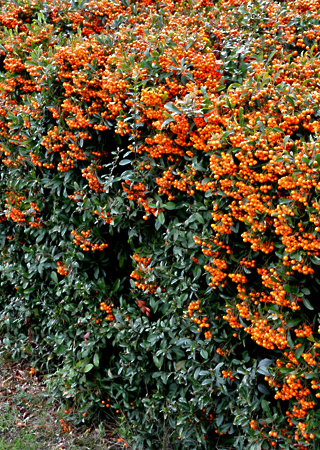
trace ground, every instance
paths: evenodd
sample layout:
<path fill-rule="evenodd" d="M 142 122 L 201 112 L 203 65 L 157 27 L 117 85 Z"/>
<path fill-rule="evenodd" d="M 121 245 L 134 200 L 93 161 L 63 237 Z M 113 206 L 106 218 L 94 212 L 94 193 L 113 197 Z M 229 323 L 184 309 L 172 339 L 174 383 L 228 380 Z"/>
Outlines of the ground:
<path fill-rule="evenodd" d="M 0 359 L 0 450 L 79 450 L 91 449 L 97 450 L 108 449 L 112 450 L 123 448 L 123 443 L 119 443 L 117 439 L 112 437 L 111 430 L 106 432 L 105 424 L 101 424 L 89 432 L 84 430 L 72 430 L 67 432 L 63 431 L 60 422 L 61 418 L 57 413 L 58 405 L 49 405 L 45 394 L 46 390 L 39 375 L 30 373 L 30 368 L 24 363 L 15 363 Z"/>

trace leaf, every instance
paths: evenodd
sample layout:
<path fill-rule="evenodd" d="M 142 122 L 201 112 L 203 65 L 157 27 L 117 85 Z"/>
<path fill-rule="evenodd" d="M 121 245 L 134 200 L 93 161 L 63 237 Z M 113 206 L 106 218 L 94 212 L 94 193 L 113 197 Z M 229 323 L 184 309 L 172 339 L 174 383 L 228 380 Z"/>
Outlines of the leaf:
<path fill-rule="evenodd" d="M 113 292 L 117 292 L 119 289 L 121 282 L 122 281 L 118 278 L 114 283 L 112 289 Z"/>
<path fill-rule="evenodd" d="M 162 130 L 165 126 L 171 122 L 174 122 L 174 119 L 171 117 L 170 117 L 166 119 L 163 123 L 161 127 Z"/>
<path fill-rule="evenodd" d="M 257 124 L 259 127 L 261 131 L 261 133 L 263 133 L 264 135 L 265 131 L 264 125 L 262 121 L 259 120 L 258 119 Z"/>
<path fill-rule="evenodd" d="M 200 354 L 204 359 L 208 359 L 208 352 L 206 350 L 202 349 L 201 348 Z"/>
<path fill-rule="evenodd" d="M 160 229 L 161 225 L 160 221 L 158 220 L 156 220 L 155 223 L 155 229 L 158 230 Z"/>
<path fill-rule="evenodd" d="M 226 89 L 226 85 L 222 84 L 224 85 L 221 85 L 216 88 L 216 92 L 220 92 L 225 90 Z"/>
<path fill-rule="evenodd" d="M 287 327 L 290 328 L 297 326 L 301 321 L 301 319 L 300 318 L 292 320 L 287 323 Z"/>
<path fill-rule="evenodd" d="M 273 81 L 274 85 L 276 81 L 281 72 L 283 72 L 283 71 L 281 68 L 275 75 L 273 79 Z"/>
<path fill-rule="evenodd" d="M 259 392 L 264 393 L 262 394 L 269 395 L 270 393 L 270 392 L 264 384 L 259 383 L 258 386 L 258 388 Z"/>
<path fill-rule="evenodd" d="M 166 91 L 161 97 L 161 101 L 164 102 L 165 102 L 168 96 L 168 94 Z"/>
<path fill-rule="evenodd" d="M 262 360 L 261 360 L 258 365 L 257 372 L 263 375 L 269 376 L 271 375 L 269 371 L 268 372 L 267 367 L 271 365 L 272 362 L 273 361 L 267 358 L 266 358 Z"/>
<path fill-rule="evenodd" d="M 293 294 L 297 293 L 297 288 L 293 286 L 287 284 L 286 283 L 283 287 L 284 290 L 289 293 L 295 293 Z"/>
<path fill-rule="evenodd" d="M 314 310 L 314 308 L 309 301 L 310 300 L 307 300 L 304 296 L 302 300 L 302 301 L 305 307 L 310 310 Z"/>
<path fill-rule="evenodd" d="M 91 364 L 87 364 L 84 369 L 84 373 L 86 373 L 90 371 L 91 371 L 91 370 L 94 366 L 94 365 L 90 363 Z"/>
<path fill-rule="evenodd" d="M 290 332 L 288 330 L 287 335 L 287 341 L 290 348 L 294 348 L 294 344 L 292 340 Z"/>
<path fill-rule="evenodd" d="M 205 220 L 204 219 L 201 215 L 201 214 L 197 212 L 196 214 L 195 212 L 195 217 L 199 223 L 200 222 L 201 224 L 205 224 Z"/>
<path fill-rule="evenodd" d="M 202 272 L 201 267 L 200 265 L 197 265 L 193 271 L 194 278 L 193 281 L 194 281 L 198 280 Z"/>
<path fill-rule="evenodd" d="M 279 127 L 272 127 L 272 131 L 284 133 L 284 131 Z"/>
<path fill-rule="evenodd" d="M 295 351 L 295 358 L 298 359 L 299 359 L 304 351 L 305 347 L 306 346 L 302 345 Z"/>
<path fill-rule="evenodd" d="M 53 282 L 57 284 L 58 283 L 58 279 L 57 274 L 55 271 L 52 271 L 51 274 L 51 278 Z"/>
<path fill-rule="evenodd" d="M 178 371 L 184 368 L 185 368 L 185 367 L 187 360 L 182 360 L 178 362 L 177 361 L 176 367 L 176 371 Z"/>
<path fill-rule="evenodd" d="M 266 63 L 266 65 L 267 67 L 269 63 L 277 52 L 279 50 L 274 50 L 269 56 Z"/>
<path fill-rule="evenodd" d="M 293 98 L 288 95 L 286 95 L 286 98 L 288 102 L 289 102 L 292 107 L 295 107 L 295 102 Z"/>
<path fill-rule="evenodd" d="M 243 125 L 243 109 L 241 106 L 239 109 L 239 123 L 242 128 Z"/>
<path fill-rule="evenodd" d="M 222 423 L 224 419 L 224 418 L 223 414 L 221 414 L 217 417 L 216 422 L 217 427 L 219 427 Z"/>
<path fill-rule="evenodd" d="M 180 110 L 177 107 L 177 106 L 170 102 L 171 103 L 166 103 L 164 106 L 165 108 L 173 114 L 178 114 L 178 115 L 182 114 Z"/>
<path fill-rule="evenodd" d="M 93 362 L 94 366 L 99 367 L 99 356 L 96 352 L 93 359 Z"/>
<path fill-rule="evenodd" d="M 286 147 L 286 146 L 289 140 L 291 140 L 290 136 L 288 135 L 284 138 L 283 143 L 285 149 Z"/>
<path fill-rule="evenodd" d="M 172 202 L 168 202 L 166 203 L 162 206 L 168 210 L 174 210 L 176 208 L 176 204 Z"/>
<path fill-rule="evenodd" d="M 304 287 L 305 288 L 303 288 L 300 290 L 304 293 L 302 294 L 309 295 L 310 295 L 310 290 L 309 289 Z"/>
<path fill-rule="evenodd" d="M 131 162 L 131 160 L 129 159 L 124 159 L 120 161 L 119 164 L 119 165 L 123 166 L 124 165 L 130 164 Z"/>
<path fill-rule="evenodd" d="M 311 259 L 312 263 L 316 265 L 320 265 L 320 258 L 314 255 L 311 257 Z"/>
<path fill-rule="evenodd" d="M 200 384 L 204 386 L 212 383 L 213 381 L 213 379 L 206 379 Z"/>
<path fill-rule="evenodd" d="M 176 64 L 177 67 L 179 65 L 175 57 L 173 56 L 171 56 L 171 61 L 175 64 Z"/>
<path fill-rule="evenodd" d="M 262 408 L 268 415 L 269 416 L 271 417 L 272 414 L 269 406 L 269 402 L 267 402 L 264 398 L 261 403 L 262 407 Z"/>
<path fill-rule="evenodd" d="M 162 211 L 158 214 L 157 218 L 161 225 L 162 223 L 162 226 L 165 222 L 165 217 L 163 212 Z"/>
<path fill-rule="evenodd" d="M 160 359 L 155 355 L 153 355 L 153 359 L 154 363 L 155 364 L 157 368 L 161 368 L 163 360 L 163 357 L 160 358 Z"/>

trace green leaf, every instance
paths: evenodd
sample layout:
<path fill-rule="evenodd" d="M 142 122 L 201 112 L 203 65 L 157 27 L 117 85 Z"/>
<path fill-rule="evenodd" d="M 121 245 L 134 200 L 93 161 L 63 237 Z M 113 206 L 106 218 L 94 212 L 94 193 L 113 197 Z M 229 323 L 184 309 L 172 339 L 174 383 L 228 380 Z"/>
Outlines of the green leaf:
<path fill-rule="evenodd" d="M 298 359 L 299 359 L 304 351 L 305 347 L 306 346 L 302 345 L 295 351 L 295 358 Z"/>
<path fill-rule="evenodd" d="M 291 336 L 290 332 L 288 330 L 287 335 L 287 341 L 290 348 L 294 348 L 294 344 L 292 339 Z"/>
<path fill-rule="evenodd" d="M 193 281 L 199 280 L 197 279 L 200 277 L 202 270 L 200 265 L 197 265 L 193 271 L 194 278 Z"/>
<path fill-rule="evenodd" d="M 154 363 L 155 364 L 157 368 L 161 368 L 162 364 L 163 358 L 162 356 L 160 359 L 155 355 L 153 355 L 153 359 Z"/>
<path fill-rule="evenodd" d="M 295 293 L 293 294 L 297 293 L 297 288 L 293 286 L 287 284 L 286 283 L 283 287 L 284 290 L 289 293 Z"/>
<path fill-rule="evenodd" d="M 303 294 L 308 295 L 310 295 L 310 290 L 309 289 L 304 287 L 304 288 L 301 289 L 301 292 L 303 292 Z"/>
<path fill-rule="evenodd" d="M 51 274 L 51 278 L 53 282 L 57 284 L 58 282 L 58 277 L 56 272 L 54 271 L 52 271 Z"/>
<path fill-rule="evenodd" d="M 311 259 L 312 263 L 316 265 L 320 265 L 320 258 L 314 255 L 311 257 Z"/>
<path fill-rule="evenodd" d="M 129 159 L 124 159 L 120 161 L 119 164 L 119 165 L 124 166 L 122 165 L 127 165 L 131 163 L 131 160 Z"/>
<path fill-rule="evenodd" d="M 258 119 L 257 124 L 259 127 L 261 131 L 261 133 L 263 133 L 264 135 L 265 131 L 264 125 L 262 121 L 259 120 Z"/>
<path fill-rule="evenodd" d="M 221 427 L 220 426 L 222 423 L 224 419 L 224 415 L 222 414 L 221 414 L 217 417 L 216 422 L 217 427 Z"/>
<path fill-rule="evenodd" d="M 84 373 L 86 373 L 90 371 L 91 371 L 91 370 L 94 366 L 94 365 L 90 363 L 91 364 L 87 364 L 84 369 Z"/>
<path fill-rule="evenodd" d="M 259 383 L 258 386 L 258 388 L 259 392 L 264 393 L 262 394 L 269 395 L 270 393 L 270 392 L 267 387 L 263 384 Z"/>
<path fill-rule="evenodd" d="M 302 300 L 302 301 L 305 307 L 310 310 L 314 310 L 314 308 L 309 301 L 310 300 L 307 300 L 304 296 Z"/>
<path fill-rule="evenodd" d="M 162 206 L 168 210 L 174 210 L 176 208 L 176 204 L 172 202 L 168 202 L 166 203 Z"/>
<path fill-rule="evenodd" d="M 166 103 L 164 106 L 167 110 L 173 114 L 177 114 L 178 115 L 182 114 L 180 110 L 177 107 L 177 106 L 170 102 L 171 103 Z"/>
<path fill-rule="evenodd" d="M 277 79 L 281 72 L 283 72 L 283 69 L 280 69 L 275 75 L 273 79 L 273 83 L 275 83 Z"/>
<path fill-rule="evenodd" d="M 272 127 L 272 131 L 277 132 L 279 132 L 284 133 L 284 131 L 279 127 Z"/>
<path fill-rule="evenodd" d="M 202 223 L 200 224 L 205 224 L 205 221 L 203 217 L 200 213 L 196 212 L 198 213 L 195 213 L 195 216 L 198 222 Z"/>
<path fill-rule="evenodd" d="M 165 222 L 165 217 L 163 212 L 162 211 L 158 214 L 157 218 L 159 221 L 162 226 Z"/>
<path fill-rule="evenodd" d="M 200 354 L 204 359 L 208 359 L 208 352 L 206 350 L 202 349 L 201 348 Z"/>
<path fill-rule="evenodd" d="M 291 96 L 287 95 L 286 94 L 286 98 L 288 102 L 289 102 L 292 107 L 295 107 L 295 102 L 294 100 Z"/>
<path fill-rule="evenodd" d="M 242 128 L 243 125 L 243 121 L 244 123 L 243 118 L 243 109 L 241 106 L 239 109 L 239 123 Z"/>
<path fill-rule="evenodd" d="M 96 352 L 93 359 L 93 362 L 94 366 L 99 367 L 99 356 Z"/>
<path fill-rule="evenodd" d="M 283 143 L 285 149 L 286 147 L 286 146 L 289 140 L 291 140 L 291 137 L 288 135 L 284 138 Z"/>
<path fill-rule="evenodd" d="M 113 292 L 117 292 L 119 289 L 121 282 L 122 281 L 118 278 L 114 283 L 112 289 Z"/>
<path fill-rule="evenodd" d="M 271 419 L 272 414 L 269 406 L 269 402 L 264 399 L 263 399 L 261 403 L 262 407 L 262 408 L 267 414 Z"/>
<path fill-rule="evenodd" d="M 274 50 L 273 51 L 269 56 L 266 63 L 266 65 L 267 67 L 269 63 L 277 52 L 278 50 L 276 49 Z"/>
<path fill-rule="evenodd" d="M 297 318 L 297 319 L 292 320 L 288 322 L 287 323 L 287 327 L 290 328 L 297 326 L 301 321 L 301 318 Z"/>
<path fill-rule="evenodd" d="M 166 125 L 167 125 L 172 122 L 174 122 L 174 119 L 172 117 L 168 117 L 163 123 L 161 127 L 162 130 Z"/>
<path fill-rule="evenodd" d="M 206 385 L 212 384 L 213 380 L 214 379 L 204 379 L 206 380 L 202 381 L 201 385 L 205 386 Z"/>
<path fill-rule="evenodd" d="M 261 360 L 258 365 L 257 372 L 263 375 L 269 376 L 271 375 L 268 369 L 266 368 L 268 367 L 272 364 L 272 360 L 266 358 L 262 360 Z"/>

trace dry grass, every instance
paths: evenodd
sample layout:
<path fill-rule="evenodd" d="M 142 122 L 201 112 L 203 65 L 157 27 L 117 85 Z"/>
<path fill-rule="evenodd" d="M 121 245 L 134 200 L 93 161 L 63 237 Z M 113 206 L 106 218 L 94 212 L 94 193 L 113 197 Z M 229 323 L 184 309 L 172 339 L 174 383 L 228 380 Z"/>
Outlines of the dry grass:
<path fill-rule="evenodd" d="M 95 429 L 86 432 L 74 429 L 67 433 L 62 432 L 58 414 L 54 405 L 48 405 L 44 396 L 45 389 L 37 377 L 29 374 L 28 368 L 22 363 L 12 363 L 0 358 L 0 450 L 67 450 L 92 449 L 96 450 L 109 449 L 122 449 L 123 445 L 109 433 L 106 430 L 106 426 L 102 423 Z"/>

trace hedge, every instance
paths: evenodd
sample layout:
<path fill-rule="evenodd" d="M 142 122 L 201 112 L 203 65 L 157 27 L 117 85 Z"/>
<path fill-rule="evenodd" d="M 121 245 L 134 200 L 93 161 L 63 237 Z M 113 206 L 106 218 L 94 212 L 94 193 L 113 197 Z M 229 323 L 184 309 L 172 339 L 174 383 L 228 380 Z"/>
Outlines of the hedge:
<path fill-rule="evenodd" d="M 90 424 L 102 419 L 117 421 L 117 432 L 134 448 L 303 449 L 320 447 L 319 313 L 320 257 L 320 57 L 317 49 L 320 38 L 320 2 L 316 0 L 279 1 L 139 0 L 14 0 L 1 2 L 0 29 L 0 273 L 0 350 L 17 359 L 27 358 L 38 371 L 46 371 L 49 396 L 60 401 L 66 423 Z"/>

